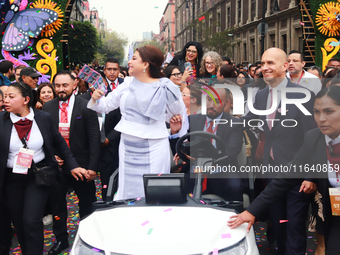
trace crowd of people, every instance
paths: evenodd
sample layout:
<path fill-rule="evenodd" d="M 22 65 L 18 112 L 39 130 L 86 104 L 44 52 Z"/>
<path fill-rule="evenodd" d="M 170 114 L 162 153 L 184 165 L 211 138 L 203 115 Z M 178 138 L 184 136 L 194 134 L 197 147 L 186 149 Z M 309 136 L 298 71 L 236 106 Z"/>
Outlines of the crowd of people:
<path fill-rule="evenodd" d="M 204 131 L 218 136 L 224 144 L 226 158 L 219 164 L 239 168 L 250 163 L 254 165 L 263 166 L 339 164 L 340 106 L 340 59 L 330 59 L 324 72 L 315 65 L 305 70 L 304 55 L 295 49 L 287 54 L 279 48 L 266 49 L 259 62 L 246 65 L 233 63 L 230 58 L 213 51 L 205 52 L 199 42 L 192 41 L 187 43 L 181 52 L 169 63 L 164 63 L 163 53 L 155 46 L 147 45 L 137 49 L 128 64 L 128 68 L 120 67 L 118 59 L 108 58 L 102 70 L 98 70 L 106 85 L 106 92 L 95 88 L 80 78 L 77 70 L 58 72 L 50 83 L 37 84 L 40 75 L 33 67 L 15 66 L 9 61 L 5 60 L 0 63 L 0 138 L 2 142 L 0 149 L 0 255 L 9 253 L 14 227 L 23 255 L 43 255 L 43 217 L 51 214 L 56 242 L 49 251 L 49 255 L 59 254 L 68 247 L 66 195 L 69 187 L 73 188 L 79 199 L 79 214 L 81 219 L 92 213 L 92 203 L 96 201 L 94 180 L 100 172 L 102 196 L 106 197 L 110 177 L 119 166 L 118 190 L 114 200 L 144 197 L 143 174 L 179 172 L 185 173 L 187 193 L 192 193 L 195 185 L 190 164 L 183 162 L 175 167 L 171 167 L 172 154 L 177 165 L 179 158 L 176 149 L 176 142 L 187 132 Z M 340 226 L 338 218 L 331 213 L 328 187 L 337 187 L 339 181 L 335 172 L 331 174 L 326 172 L 319 180 L 307 174 L 295 179 L 286 173 L 265 174 L 256 176 L 258 196 L 248 209 L 228 222 L 232 229 L 245 222 L 249 222 L 249 228 L 256 218 L 268 222 L 268 239 L 276 240 L 279 254 L 306 254 L 306 222 L 310 205 L 313 209 L 311 215 L 313 228 L 318 234 L 318 246 L 316 254 L 340 254 L 336 239 Z M 247 177 L 235 173 L 231 178 L 220 172 L 205 176 L 202 185 L 202 194 L 215 194 L 229 201 L 242 201 L 244 193 L 250 191 Z M 52 185 L 42 185 L 37 182 L 37 169 L 45 167 L 57 170 Z M 221 84 L 240 90 L 243 97 L 244 114 L 238 114 L 234 109 L 239 99 L 232 89 L 221 88 Z M 303 101 L 305 94 L 294 92 L 294 88 L 309 91 L 310 99 Z M 290 104 L 283 108 L 281 98 L 302 103 Z M 272 108 L 272 113 L 262 115 L 254 113 L 254 109 L 264 111 Z M 245 123 L 245 125 L 219 125 L 222 120 L 228 123 Z M 279 223 L 281 219 L 288 219 L 287 225 Z M 30 158 L 24 165 L 22 157 Z M 278 120 L 287 125 L 281 125 L 273 120 Z M 212 146 L 217 147 L 217 142 L 212 140 Z M 294 120 L 295 125 L 286 126 Z M 257 124 L 248 124 L 257 119 Z M 247 154 L 241 153 L 247 147 Z"/>

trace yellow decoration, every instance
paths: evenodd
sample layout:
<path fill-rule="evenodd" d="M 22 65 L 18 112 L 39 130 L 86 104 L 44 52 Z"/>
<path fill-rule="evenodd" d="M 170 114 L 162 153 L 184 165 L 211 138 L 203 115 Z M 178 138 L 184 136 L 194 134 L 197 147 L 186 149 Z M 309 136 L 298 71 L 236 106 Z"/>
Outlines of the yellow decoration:
<path fill-rule="evenodd" d="M 333 36 L 339 36 L 340 24 L 340 23 L 336 18 L 336 16 L 340 14 L 340 4 L 338 3 L 333 2 L 329 2 L 322 5 L 321 6 L 318 10 L 315 21 L 317 26 L 319 26 L 319 31 L 323 34 L 330 37 Z"/>
<path fill-rule="evenodd" d="M 30 7 L 31 8 L 43 8 L 52 10 L 58 13 L 58 19 L 54 22 L 53 23 L 48 25 L 42 30 L 41 35 L 42 36 L 49 37 L 53 36 L 56 32 L 56 31 L 60 29 L 62 25 L 64 16 L 59 6 L 57 6 L 57 3 L 55 3 L 50 0 L 37 0 L 37 1 L 33 3 Z"/>
<path fill-rule="evenodd" d="M 324 49 L 322 46 L 321 49 L 323 57 L 322 62 L 322 71 L 324 71 L 329 60 L 338 53 L 340 49 L 340 45 L 335 46 L 330 45 L 331 42 L 335 42 L 338 43 L 338 40 L 334 38 L 328 38 L 324 43 Z M 332 52 L 328 55 L 327 56 L 327 52 Z"/>
<path fill-rule="evenodd" d="M 37 42 L 36 48 L 39 55 L 43 57 L 44 59 L 39 60 L 36 65 L 36 69 L 42 74 L 47 74 L 50 70 L 51 68 L 51 81 L 55 75 L 57 71 L 56 56 L 57 51 L 58 50 L 54 49 L 54 45 L 52 41 L 48 39 L 42 39 Z M 51 52 L 50 57 L 46 52 L 49 53 Z"/>

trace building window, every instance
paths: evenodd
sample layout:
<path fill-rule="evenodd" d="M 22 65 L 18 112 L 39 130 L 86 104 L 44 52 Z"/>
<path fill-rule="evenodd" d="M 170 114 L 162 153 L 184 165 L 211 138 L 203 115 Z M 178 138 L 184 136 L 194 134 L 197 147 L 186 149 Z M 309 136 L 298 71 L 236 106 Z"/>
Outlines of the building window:
<path fill-rule="evenodd" d="M 247 61 L 248 56 L 247 51 L 247 44 L 246 43 L 242 44 L 244 45 L 244 56 L 243 61 Z"/>
<path fill-rule="evenodd" d="M 286 35 L 282 35 L 282 48 L 286 53 L 287 51 L 287 35 L 285 34 Z"/>
<path fill-rule="evenodd" d="M 256 13 L 256 8 L 257 8 L 256 4 L 256 0 L 251 0 L 251 21 L 254 21 Z"/>
<path fill-rule="evenodd" d="M 241 4 L 241 0 L 238 0 L 238 24 L 241 23 L 241 17 L 242 11 Z"/>
<path fill-rule="evenodd" d="M 275 34 L 271 34 L 273 35 L 270 35 L 271 47 L 275 47 Z"/>
<path fill-rule="evenodd" d="M 221 14 L 219 11 L 217 14 L 217 32 L 220 32 L 221 30 Z"/>
<path fill-rule="evenodd" d="M 231 8 L 229 7 L 227 7 L 227 28 L 230 28 L 231 26 Z"/>

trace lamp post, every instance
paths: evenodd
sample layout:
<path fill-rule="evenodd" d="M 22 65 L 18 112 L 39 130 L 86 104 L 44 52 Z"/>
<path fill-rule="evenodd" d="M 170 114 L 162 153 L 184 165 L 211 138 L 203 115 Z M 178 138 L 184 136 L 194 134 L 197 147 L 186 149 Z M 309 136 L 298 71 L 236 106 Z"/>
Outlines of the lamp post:
<path fill-rule="evenodd" d="M 275 14 L 278 13 L 280 11 L 279 7 L 278 0 L 274 0 L 274 6 L 272 11 L 274 15 Z"/>
<path fill-rule="evenodd" d="M 98 14 L 98 10 L 94 7 L 93 7 L 90 12 L 90 21 L 92 25 L 93 20 L 93 15 L 94 17 L 93 12 Z M 94 19 L 95 20 L 98 18 L 96 17 Z"/>
<path fill-rule="evenodd" d="M 171 54 L 172 50 L 172 46 L 171 41 L 172 43 L 171 36 L 171 25 L 169 24 L 174 23 L 176 22 L 170 22 L 172 21 L 168 22 L 167 22 L 163 24 L 163 32 L 165 32 L 165 29 L 168 28 L 168 52 L 170 52 Z"/>
<path fill-rule="evenodd" d="M 266 0 L 263 0 L 262 7 L 263 7 L 262 10 L 262 15 L 261 32 L 261 56 L 263 55 L 264 51 L 264 46 L 265 30 L 265 20 L 266 4 Z"/>
<path fill-rule="evenodd" d="M 193 41 L 195 41 L 196 35 L 196 29 L 195 14 L 195 0 L 191 0 L 192 2 L 192 15 L 193 31 L 193 37 L 192 35 Z M 189 4 L 190 0 L 186 0 L 186 9 L 189 9 Z"/>

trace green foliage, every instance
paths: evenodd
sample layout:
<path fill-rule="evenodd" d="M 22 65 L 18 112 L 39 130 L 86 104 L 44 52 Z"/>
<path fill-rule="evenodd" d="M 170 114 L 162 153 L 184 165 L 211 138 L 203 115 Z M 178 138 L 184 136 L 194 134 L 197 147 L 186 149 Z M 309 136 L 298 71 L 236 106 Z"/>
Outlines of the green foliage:
<path fill-rule="evenodd" d="M 197 40 L 201 43 L 204 50 L 207 51 L 214 51 L 218 53 L 222 56 L 227 55 L 232 55 L 234 51 L 236 45 L 238 41 L 234 39 L 234 35 L 236 31 L 236 28 L 227 29 L 220 32 L 216 32 L 220 26 L 220 24 L 216 22 L 213 24 L 208 25 L 208 21 L 204 20 L 199 22 L 198 19 L 189 24 L 191 28 L 195 28 L 197 35 Z M 214 29 L 216 29 L 215 31 L 214 33 Z"/>
<path fill-rule="evenodd" d="M 95 60 L 94 58 L 95 62 L 96 62 L 100 65 L 104 65 L 107 58 L 106 54 L 102 54 L 98 52 L 95 54 Z"/>
<path fill-rule="evenodd" d="M 324 41 L 330 37 L 326 36 L 319 32 L 318 27 L 315 23 L 315 20 L 317 12 L 321 5 L 326 3 L 329 2 L 336 2 L 338 1 L 326 0 L 319 0 L 315 1 L 313 0 L 309 0 L 309 3 L 314 24 L 315 34 L 315 58 L 316 64 L 317 66 L 322 67 L 322 63 L 323 55 L 322 57 L 321 47 L 324 47 Z M 340 58 L 340 54 L 338 53 L 332 58 Z M 333 38 L 340 40 L 339 36 Z"/>
<path fill-rule="evenodd" d="M 161 50 L 164 55 L 166 54 L 164 45 L 160 44 L 158 41 L 154 40 L 146 40 L 140 45 L 143 46 L 147 45 L 151 45 L 155 46 Z"/>
<path fill-rule="evenodd" d="M 124 51 L 124 46 L 126 46 L 128 42 L 127 38 L 125 36 L 114 31 L 110 32 L 105 31 L 107 32 L 102 31 L 100 37 L 101 48 L 99 51 L 100 54 L 104 54 L 108 58 L 113 57 L 117 58 L 120 62 L 121 64 L 124 59 L 125 52 Z"/>
<path fill-rule="evenodd" d="M 73 62 L 75 65 L 85 63 L 89 63 L 93 61 L 97 52 L 98 44 L 99 46 L 97 32 L 94 26 L 88 21 L 83 22 L 75 21 L 73 23 L 72 21 L 73 29 L 70 25 L 69 30 L 69 48 L 70 62 Z"/>

